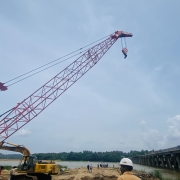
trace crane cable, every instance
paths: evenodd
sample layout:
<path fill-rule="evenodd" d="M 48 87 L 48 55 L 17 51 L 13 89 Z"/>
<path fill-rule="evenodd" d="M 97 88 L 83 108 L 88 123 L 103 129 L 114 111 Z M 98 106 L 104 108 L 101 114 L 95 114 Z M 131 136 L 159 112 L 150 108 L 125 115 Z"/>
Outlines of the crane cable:
<path fill-rule="evenodd" d="M 109 34 L 108 36 L 106 36 L 98 40 L 83 47 L 68 54 L 59 58 L 48 63 L 39 67 L 28 72 L 16 77 L 17 78 L 14 78 L 4 83 L 5 84 L 19 78 L 24 76 L 32 72 L 37 70 L 50 64 L 59 60 L 72 54 L 85 48 L 97 42 L 110 36 Z M 90 49 L 89 47 L 88 49 L 86 49 L 72 56 L 61 61 L 46 68 L 44 68 L 44 69 L 30 75 L 11 84 L 8 86 L 10 86 L 17 83 L 30 77 L 41 72 L 54 66 L 75 56 L 83 52 L 88 50 L 89 49 Z M 0 115 L 0 117 L 6 114 L 14 109 L 13 107 L 12 109 L 11 109 Z M 7 122 L 13 118 L 10 118 L 10 119 L 5 122 Z M 0 121 L 1 123 L 2 121 L 2 120 Z M 17 116 L 16 114 L 15 116 Z"/>
<path fill-rule="evenodd" d="M 126 39 L 124 36 L 124 40 L 125 48 L 127 48 Z M 123 43 L 123 38 L 121 38 L 121 40 L 122 50 L 124 48 Z"/>
<path fill-rule="evenodd" d="M 41 70 L 26 77 L 14 82 L 11 84 L 6 87 L 8 87 L 13 85 L 30 77 L 41 72 L 50 68 L 69 59 L 77 55 L 82 53 L 83 52 L 89 50 L 87 49 L 86 49 L 76 54 L 61 61 L 45 68 L 43 69 L 42 68 L 55 62 L 68 56 L 75 53 L 76 52 L 81 50 L 101 40 L 108 37 L 109 36 L 111 36 L 109 35 L 107 36 L 106 36 L 98 40 L 83 47 L 68 54 L 52 61 L 46 64 L 32 70 L 28 72 L 14 78 L 4 83 L 5 84 L 9 83 L 10 82 L 20 78 L 35 71 L 39 69 L 41 69 L 43 70 Z"/>
<path fill-rule="evenodd" d="M 74 55 L 59 62 L 50 66 L 39 71 L 28 76 L 13 83 L 9 85 L 8 86 L 8 87 L 13 85 L 28 78 L 43 71 L 48 69 L 54 66 L 67 60 L 83 52 L 85 51 L 83 51 Z M 36 70 L 34 70 L 30 71 L 32 72 Z M 27 74 L 29 73 L 25 73 L 24 75 Z M 43 67 L 46 65 L 42 66 L 41 68 Z M 40 69 L 40 68 L 35 69 L 38 70 L 36 69 Z M 19 76 L 22 77 L 22 76 L 23 75 Z"/>

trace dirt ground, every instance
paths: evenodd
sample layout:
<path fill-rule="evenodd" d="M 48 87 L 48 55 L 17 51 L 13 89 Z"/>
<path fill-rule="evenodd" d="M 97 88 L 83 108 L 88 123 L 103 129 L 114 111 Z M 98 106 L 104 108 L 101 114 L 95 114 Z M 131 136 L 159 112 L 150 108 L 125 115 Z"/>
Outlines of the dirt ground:
<path fill-rule="evenodd" d="M 70 169 L 66 171 L 62 172 L 62 174 L 58 175 L 54 175 L 52 176 L 52 180 L 117 180 L 117 179 L 120 174 L 119 170 L 114 168 L 93 168 L 92 174 L 91 172 L 90 174 L 86 168 L 77 168 L 75 169 Z M 154 177 L 150 174 L 143 173 L 138 171 L 133 171 L 134 174 L 139 177 L 143 180 L 158 180 L 158 179 Z M 3 170 L 1 175 L 0 176 L 0 180 L 9 180 L 9 171 L 7 170 Z"/>

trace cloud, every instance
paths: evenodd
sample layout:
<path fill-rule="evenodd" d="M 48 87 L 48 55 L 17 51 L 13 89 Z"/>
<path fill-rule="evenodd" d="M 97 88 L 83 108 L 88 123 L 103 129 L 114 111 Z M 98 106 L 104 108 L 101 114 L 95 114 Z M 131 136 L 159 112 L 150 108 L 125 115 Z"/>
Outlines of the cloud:
<path fill-rule="evenodd" d="M 180 115 L 176 115 L 175 117 L 171 118 L 168 119 L 167 122 L 169 124 L 168 129 L 168 138 L 171 140 L 172 139 L 176 140 L 180 138 Z"/>
<path fill-rule="evenodd" d="M 159 149 L 167 148 L 177 146 L 179 142 L 180 134 L 180 115 L 177 115 L 171 118 L 168 118 L 165 125 L 166 125 L 167 131 L 164 132 L 167 132 L 163 134 L 162 132 L 156 129 L 150 128 L 149 130 L 144 128 L 143 128 L 143 132 L 140 133 L 141 138 L 143 143 L 151 150 L 152 149 L 158 150 Z M 142 120 L 140 123 L 141 126 L 144 127 L 146 124 L 146 122 Z"/>
<path fill-rule="evenodd" d="M 145 124 L 146 126 L 146 121 L 142 120 L 140 123 L 140 125 L 144 126 Z"/>
<path fill-rule="evenodd" d="M 121 145 L 125 145 L 126 143 L 123 139 L 119 139 L 119 144 Z"/>
<path fill-rule="evenodd" d="M 161 71 L 163 69 L 161 65 L 160 65 L 156 67 L 155 66 L 154 71 Z"/>
<path fill-rule="evenodd" d="M 143 120 L 141 120 L 139 124 L 140 124 L 141 131 L 144 131 L 142 132 L 146 131 L 147 128 L 148 130 L 147 123 L 147 122 Z"/>
<path fill-rule="evenodd" d="M 22 129 L 18 131 L 20 132 L 17 133 L 17 136 L 26 137 L 32 133 L 32 132 L 26 129 Z"/>
<path fill-rule="evenodd" d="M 161 148 L 166 145 L 167 140 L 166 136 L 162 134 L 156 129 L 150 129 L 149 131 L 141 133 L 142 140 L 149 149 L 153 149 L 157 150 Z"/>

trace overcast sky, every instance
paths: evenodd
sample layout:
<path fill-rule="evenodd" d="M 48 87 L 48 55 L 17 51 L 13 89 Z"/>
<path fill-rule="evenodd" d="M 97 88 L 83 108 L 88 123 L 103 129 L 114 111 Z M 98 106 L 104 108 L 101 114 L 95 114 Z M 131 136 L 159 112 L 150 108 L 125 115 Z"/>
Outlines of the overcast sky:
<path fill-rule="evenodd" d="M 180 131 L 180 37 L 179 10 L 180 0 L 160 0 L 156 1 L 142 0 L 80 0 L 72 1 L 54 0 L 50 1 L 46 0 L 7 0 L 0 3 L 0 82 L 5 82 L 74 51 L 119 30 L 127 31 L 133 33 L 133 37 L 126 40 L 129 52 L 127 59 L 124 59 L 120 40 L 118 40 L 95 66 L 43 112 L 17 132 L 6 140 L 13 143 L 24 145 L 30 149 L 31 153 L 50 152 L 79 152 L 85 150 L 96 151 L 109 151 L 120 150 L 126 152 L 133 150 L 155 150 L 173 147 L 179 145 Z M 66 62 L 9 87 L 8 91 L 0 92 L 0 114 L 10 109 L 27 97 L 62 70 L 75 59 L 71 59 Z M 2 153 L 9 153 L 6 151 L 0 151 Z"/>

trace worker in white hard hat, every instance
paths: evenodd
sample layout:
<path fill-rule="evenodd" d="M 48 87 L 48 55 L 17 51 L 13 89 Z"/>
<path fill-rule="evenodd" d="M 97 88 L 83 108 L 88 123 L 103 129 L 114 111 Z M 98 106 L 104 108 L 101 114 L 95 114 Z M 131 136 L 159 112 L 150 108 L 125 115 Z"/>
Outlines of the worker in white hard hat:
<path fill-rule="evenodd" d="M 118 178 L 118 180 L 140 180 L 140 178 L 136 177 L 138 176 L 133 175 L 132 171 L 133 169 L 133 162 L 128 158 L 123 158 L 122 160 L 121 158 L 120 165 L 120 170 L 122 174 L 122 176 L 121 174 Z"/>

